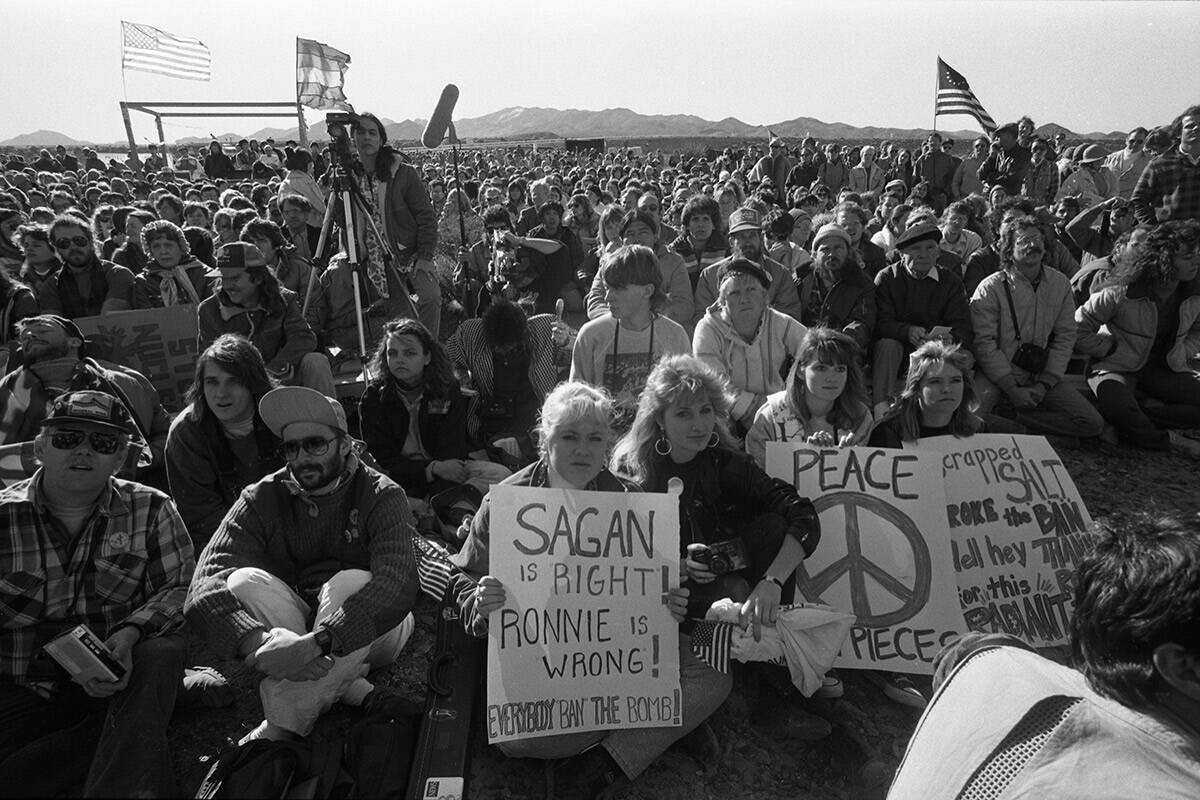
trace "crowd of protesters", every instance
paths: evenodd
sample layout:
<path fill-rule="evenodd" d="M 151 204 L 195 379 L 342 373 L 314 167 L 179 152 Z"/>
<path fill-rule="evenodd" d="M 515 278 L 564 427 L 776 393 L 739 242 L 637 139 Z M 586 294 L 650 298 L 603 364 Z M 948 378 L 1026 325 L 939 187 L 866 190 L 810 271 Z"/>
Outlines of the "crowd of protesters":
<path fill-rule="evenodd" d="M 501 748 L 510 756 L 571 759 L 564 772 L 588 796 L 604 796 L 632 780 L 676 740 L 712 737 L 704 721 L 730 693 L 730 679 L 692 656 L 689 625 L 720 597 L 732 597 L 755 632 L 795 597 L 795 570 L 820 543 L 813 502 L 764 472 L 767 441 L 897 447 L 935 436 L 998 432 L 1043 434 L 1064 447 L 1087 441 L 1200 455 L 1200 105 L 1190 107 L 1167 127 L 1130 130 L 1122 149 L 1040 136 L 1027 116 L 963 147 L 934 131 L 913 151 L 887 141 L 860 146 L 785 140 L 703 153 L 463 147 L 456 174 L 444 152 L 394 150 L 378 118 L 359 114 L 344 145 L 241 141 L 232 153 L 215 140 L 203 154 L 154 148 L 127 163 L 44 149 L 33 162 L 0 153 L 0 468 L 10 485 L 0 493 L 0 518 L 7 520 L 0 717 L 12 722 L 0 740 L 0 774 L 37 793 L 172 794 L 174 776 L 163 770 L 166 727 L 175 699 L 224 703 L 225 680 L 209 668 L 184 669 L 184 621 L 218 653 L 240 655 L 262 675 L 263 721 L 245 740 L 303 738 L 333 702 L 369 706 L 382 695 L 365 675 L 398 659 L 412 630 L 420 560 L 446 554 L 468 632 L 481 637 L 506 592 L 488 568 L 489 487 L 497 483 L 611 491 L 664 491 L 669 478 L 684 481 L 681 544 L 711 544 L 732 533 L 746 542 L 748 566 L 720 579 L 688 549 L 668 607 L 680 624 L 682 727 L 534 740 Z M 76 321 L 116 311 L 191 306 L 198 329 L 196 374 L 184 409 L 168 415 L 151 381 L 86 337 Z M 39 653 L 47 640 L 78 623 L 91 624 L 125 668 L 124 678 L 72 686 Z M 753 720 L 780 737 L 811 741 L 831 731 L 772 670 L 755 680 Z M 1152 660 L 1196 724 L 1196 642 L 1173 639 L 1194 667 Z M 879 681 L 887 698 L 924 708 L 927 694 L 904 675 Z M 71 731 L 88 742 L 66 768 L 50 769 L 53 740 Z M 354 183 L 365 202 L 350 216 L 330 191 L 332 181 Z M 1085 669 L 1094 693 L 1142 709 Z M 828 673 L 817 696 L 840 697 L 841 679 Z M 1101 646 L 1080 636 L 1085 668 Z M 1195 585 L 1186 614 L 1200 613 Z"/>

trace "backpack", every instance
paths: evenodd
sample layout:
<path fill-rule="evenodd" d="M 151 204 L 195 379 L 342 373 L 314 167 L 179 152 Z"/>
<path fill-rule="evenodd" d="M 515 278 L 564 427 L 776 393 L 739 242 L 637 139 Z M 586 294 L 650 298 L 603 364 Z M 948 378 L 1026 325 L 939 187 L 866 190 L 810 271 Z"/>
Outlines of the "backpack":
<path fill-rule="evenodd" d="M 196 794 L 197 800 L 218 800 L 222 798 L 248 798 L 304 800 L 330 799 L 337 800 L 350 797 L 354 784 L 350 775 L 343 767 L 343 742 L 341 738 L 315 736 L 305 741 L 273 741 L 262 739 L 231 747 L 224 751 L 210 769 Z"/>

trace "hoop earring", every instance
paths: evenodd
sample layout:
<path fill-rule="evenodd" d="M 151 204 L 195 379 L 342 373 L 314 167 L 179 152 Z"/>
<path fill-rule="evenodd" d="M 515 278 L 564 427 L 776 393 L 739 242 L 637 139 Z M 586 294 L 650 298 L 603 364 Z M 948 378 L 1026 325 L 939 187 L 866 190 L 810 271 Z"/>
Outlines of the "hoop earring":
<path fill-rule="evenodd" d="M 718 445 L 720 441 L 720 436 L 718 432 L 714 430 L 710 436 L 710 440 L 707 446 L 709 449 Z"/>
<path fill-rule="evenodd" d="M 668 456 L 672 451 L 672 444 L 664 437 L 660 436 L 656 441 L 654 445 L 654 452 L 661 456 Z M 660 449 L 660 447 L 664 442 L 666 446 L 666 450 Z"/>

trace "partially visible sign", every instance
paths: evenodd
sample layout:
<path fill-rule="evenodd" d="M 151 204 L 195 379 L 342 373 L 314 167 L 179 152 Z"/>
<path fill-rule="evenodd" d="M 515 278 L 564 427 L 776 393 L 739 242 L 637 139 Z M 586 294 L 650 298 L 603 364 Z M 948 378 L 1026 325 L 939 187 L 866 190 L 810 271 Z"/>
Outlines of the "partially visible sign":
<path fill-rule="evenodd" d="M 1079 560 L 1092 550 L 1091 518 L 1064 464 L 1044 437 L 980 434 L 965 438 L 947 436 L 922 439 L 914 452 L 935 451 L 940 454 L 945 481 L 946 509 L 962 614 L 970 630 L 1009 633 L 1036 647 L 1067 644 L 1073 592 L 1072 577 Z"/>
<path fill-rule="evenodd" d="M 779 442 L 767 444 L 767 473 L 794 485 L 800 495 L 811 499 L 821 518 L 822 535 L 816 550 L 797 571 L 797 589 L 811 602 L 824 603 L 856 615 L 856 622 L 835 666 L 933 674 L 933 660 L 945 642 L 963 630 L 951 560 L 950 537 L 942 510 L 945 501 L 936 458 L 933 454 L 861 447 L 821 448 L 801 442 Z"/>
<path fill-rule="evenodd" d="M 89 355 L 134 369 L 148 378 L 158 392 L 164 408 L 172 412 L 182 410 L 186 392 L 194 377 L 198 328 L 196 305 L 188 304 L 161 308 L 116 312 L 98 316 L 78 318 L 74 320 L 90 344 Z"/>
<path fill-rule="evenodd" d="M 500 485 L 490 490 L 490 572 L 505 585 L 506 603 L 490 614 L 486 722 L 489 742 L 599 730 L 682 725 L 679 673 L 678 626 L 665 604 L 669 589 L 679 585 L 678 496 L 673 494 L 576 491 Z"/>

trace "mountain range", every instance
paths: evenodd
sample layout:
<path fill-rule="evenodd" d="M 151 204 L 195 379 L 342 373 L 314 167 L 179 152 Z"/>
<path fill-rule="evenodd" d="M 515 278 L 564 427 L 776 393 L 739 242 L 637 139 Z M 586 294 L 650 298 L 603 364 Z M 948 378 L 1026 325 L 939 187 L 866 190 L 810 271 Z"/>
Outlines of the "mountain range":
<path fill-rule="evenodd" d="M 765 138 L 772 133 L 794 141 L 809 134 L 820 140 L 911 140 L 924 138 L 928 129 L 907 129 L 871 126 L 859 127 L 839 122 L 827 123 L 813 118 L 799 117 L 766 125 L 752 125 L 732 117 L 713 121 L 689 114 L 657 115 L 640 114 L 627 108 L 612 108 L 599 111 L 532 107 L 509 107 L 483 116 L 455 121 L 457 135 L 464 140 L 539 138 L 650 138 L 657 137 L 743 139 Z M 75 146 L 86 143 L 54 131 L 41 130 L 0 141 L 0 146 Z M 383 117 L 389 140 L 401 144 L 419 141 L 427 121 L 423 119 L 408 119 L 397 122 Z M 297 127 L 284 128 L 263 128 L 248 134 L 226 133 L 217 137 L 224 141 L 251 138 L 259 139 L 272 138 L 279 142 L 299 138 Z M 1049 123 L 1037 129 L 1048 136 L 1064 130 L 1070 139 L 1094 140 L 1120 138 L 1121 132 L 1076 134 L 1057 124 Z M 962 130 L 946 132 L 958 140 L 974 138 L 979 131 Z M 177 144 L 206 144 L 208 137 L 184 137 Z M 311 127 L 314 138 L 326 138 L 319 123 Z"/>

